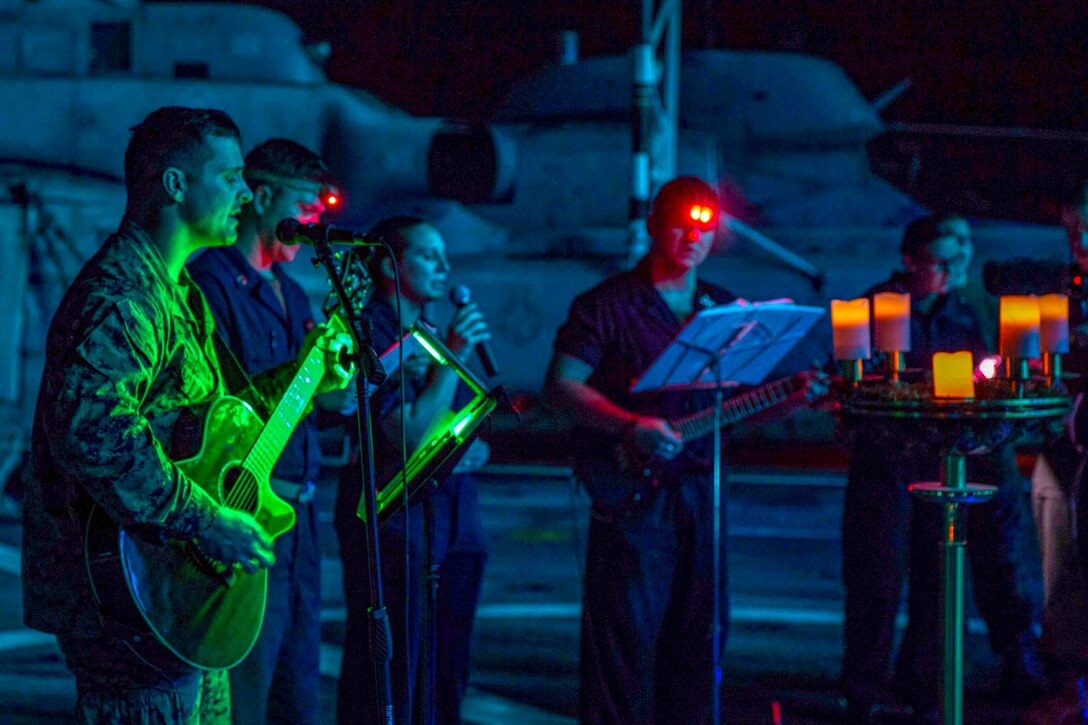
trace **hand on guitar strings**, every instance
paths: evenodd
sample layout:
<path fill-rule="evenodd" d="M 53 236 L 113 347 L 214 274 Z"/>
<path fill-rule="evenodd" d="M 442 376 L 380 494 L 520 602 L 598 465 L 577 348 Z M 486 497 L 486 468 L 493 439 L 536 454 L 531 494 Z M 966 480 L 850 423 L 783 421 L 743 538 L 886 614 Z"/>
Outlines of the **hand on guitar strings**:
<path fill-rule="evenodd" d="M 828 394 L 831 379 L 829 375 L 819 370 L 809 370 L 797 374 L 801 384 L 800 386 L 804 393 L 804 400 L 808 403 L 812 403 L 822 398 Z"/>
<path fill-rule="evenodd" d="M 248 513 L 225 506 L 221 506 L 209 525 L 196 538 L 196 542 L 202 552 L 207 556 L 229 566 L 238 565 L 247 573 L 253 573 L 262 568 L 270 568 L 275 562 L 272 540 L 263 529 Z"/>
<path fill-rule="evenodd" d="M 316 327 L 308 333 L 303 345 L 300 360 L 305 358 L 312 348 L 316 347 L 325 353 L 325 373 L 317 389 L 317 394 L 345 388 L 355 374 L 355 364 L 352 358 L 354 351 L 354 342 L 348 333 L 338 332 L 324 324 Z"/>
<path fill-rule="evenodd" d="M 680 434 L 671 427 L 665 419 L 645 416 L 639 416 L 631 425 L 629 436 L 632 443 L 645 455 L 653 456 L 665 460 L 672 460 L 682 451 L 684 444 Z"/>

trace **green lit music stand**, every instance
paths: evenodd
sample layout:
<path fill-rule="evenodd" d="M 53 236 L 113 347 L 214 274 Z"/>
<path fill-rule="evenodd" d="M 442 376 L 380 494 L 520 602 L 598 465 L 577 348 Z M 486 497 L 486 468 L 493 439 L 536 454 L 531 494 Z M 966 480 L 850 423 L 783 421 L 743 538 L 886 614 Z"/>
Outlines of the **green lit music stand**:
<path fill-rule="evenodd" d="M 412 345 L 417 345 L 433 357 L 438 364 L 450 366 L 473 393 L 472 400 L 447 418 L 434 420 L 423 440 L 410 456 L 405 467 L 379 489 L 377 496 L 377 513 L 379 524 L 383 523 L 406 503 L 416 502 L 427 493 L 436 489 L 438 483 L 450 474 L 478 433 L 479 426 L 497 406 L 501 391 L 501 386 L 489 391 L 480 379 L 458 359 L 432 330 L 424 324 L 416 323 L 401 343 L 407 349 Z M 356 513 L 361 520 L 366 522 L 365 508 L 361 499 Z"/>

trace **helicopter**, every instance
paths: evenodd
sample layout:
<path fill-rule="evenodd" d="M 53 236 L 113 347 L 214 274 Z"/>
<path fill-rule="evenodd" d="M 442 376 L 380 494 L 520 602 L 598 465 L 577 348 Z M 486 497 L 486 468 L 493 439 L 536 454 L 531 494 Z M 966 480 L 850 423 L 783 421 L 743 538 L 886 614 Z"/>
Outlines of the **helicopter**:
<path fill-rule="evenodd" d="M 631 136 L 629 62 L 624 56 L 559 59 L 516 84 L 487 124 L 468 126 L 446 118 L 413 116 L 363 90 L 329 82 L 322 66 L 329 49 L 307 41 L 298 25 L 278 11 L 251 5 L 141 2 L 137 0 L 0 0 L 0 105 L 5 109 L 0 131 L 0 237 L 9 256 L 0 273 L 0 300 L 13 312 L 0 320 L 0 337 L 10 342 L 0 354 L 0 406 L 8 413 L 0 437 L 0 474 L 24 444 L 44 358 L 44 333 L 62 293 L 79 268 L 117 224 L 124 210 L 123 156 L 131 128 L 156 107 L 171 105 L 220 108 L 242 128 L 245 149 L 275 135 L 289 138 L 321 152 L 337 180 L 340 202 L 328 221 L 359 230 L 390 213 L 418 213 L 432 220 L 448 242 L 455 280 L 471 287 L 491 326 L 503 384 L 514 390 L 539 391 L 555 332 L 572 298 L 621 265 L 626 245 Z M 887 130 L 878 105 L 865 98 L 841 67 L 829 60 L 796 53 L 706 50 L 682 55 L 676 172 L 699 175 L 720 188 L 727 225 L 721 229 L 705 275 L 749 299 L 787 296 L 812 305 L 856 295 L 896 265 L 899 233 L 906 222 L 925 211 L 922 205 L 875 173 L 868 145 Z M 1050 225 L 995 225 L 976 230 L 980 256 L 1021 252 L 1026 242 L 1039 254 L 1061 255 L 1062 233 Z M 294 271 L 317 302 L 328 292 L 321 274 L 296 263 Z"/>

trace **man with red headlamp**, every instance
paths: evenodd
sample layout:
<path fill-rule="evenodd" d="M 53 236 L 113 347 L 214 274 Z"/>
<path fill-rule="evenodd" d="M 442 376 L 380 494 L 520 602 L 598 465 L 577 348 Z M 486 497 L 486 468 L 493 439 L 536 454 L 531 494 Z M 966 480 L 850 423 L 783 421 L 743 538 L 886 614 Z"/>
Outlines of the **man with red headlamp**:
<path fill-rule="evenodd" d="M 616 468 L 622 480 L 628 480 L 632 492 L 643 489 L 639 498 L 620 508 L 595 498 L 588 541 L 582 623 L 579 713 L 581 723 L 703 723 L 710 719 L 713 663 L 713 496 L 711 469 L 714 444 L 710 438 L 686 442 L 667 421 L 714 404 L 714 392 L 631 393 L 628 386 L 663 352 L 697 310 L 734 301 L 735 296 L 696 277 L 696 270 L 709 254 L 719 219 L 718 195 L 708 184 L 694 177 L 680 177 L 664 185 L 654 200 L 647 227 L 653 243 L 647 256 L 632 270 L 615 275 L 577 298 L 558 333 L 545 391 L 552 404 L 569 414 L 580 429 L 575 439 L 587 450 L 586 465 L 597 465 L 615 443 L 663 472 L 657 485 L 646 487 L 637 470 Z M 721 648 L 728 619 L 724 571 L 719 583 Z"/>
<path fill-rule="evenodd" d="M 845 599 L 842 683 L 850 723 L 880 722 L 891 711 L 899 709 L 898 692 L 909 702 L 915 723 L 937 723 L 940 698 L 940 560 L 936 543 L 941 540 L 943 520 L 938 507 L 911 498 L 908 483 L 939 479 L 939 451 L 924 435 L 901 435 L 901 429 L 866 424 L 850 430 L 851 458 L 844 498 L 842 544 Z M 974 598 L 987 628 L 992 649 L 1002 658 L 1002 687 L 1006 696 L 1021 701 L 1045 690 L 1046 682 L 1035 651 L 1030 605 L 1019 585 L 1022 483 L 1011 444 L 1004 444 L 984 456 L 968 456 L 968 480 L 995 485 L 999 489 L 990 502 L 968 508 L 968 542 Z M 904 356 L 907 369 L 926 367 L 936 351 L 971 350 L 978 361 L 995 348 L 996 304 L 969 283 L 970 242 L 957 228 L 966 224 L 961 217 L 935 215 L 918 218 L 905 227 L 900 247 L 903 269 L 866 292 L 867 297 L 880 292 L 909 293 L 912 350 Z M 904 580 L 908 581 L 907 602 L 908 623 L 900 643 L 890 687 L 888 677 Z"/>

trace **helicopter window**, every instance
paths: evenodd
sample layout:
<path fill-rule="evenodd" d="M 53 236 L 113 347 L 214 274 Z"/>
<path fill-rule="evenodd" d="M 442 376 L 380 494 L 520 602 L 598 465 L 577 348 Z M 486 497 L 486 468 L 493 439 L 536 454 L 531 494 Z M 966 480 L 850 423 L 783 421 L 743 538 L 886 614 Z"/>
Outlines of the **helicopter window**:
<path fill-rule="evenodd" d="M 209 69 L 207 63 L 179 62 L 174 64 L 174 78 L 181 79 L 205 79 L 209 78 Z"/>
<path fill-rule="evenodd" d="M 128 22 L 107 22 L 105 23 L 92 23 L 91 28 L 91 54 L 89 72 L 96 75 L 131 71 L 131 28 Z"/>

